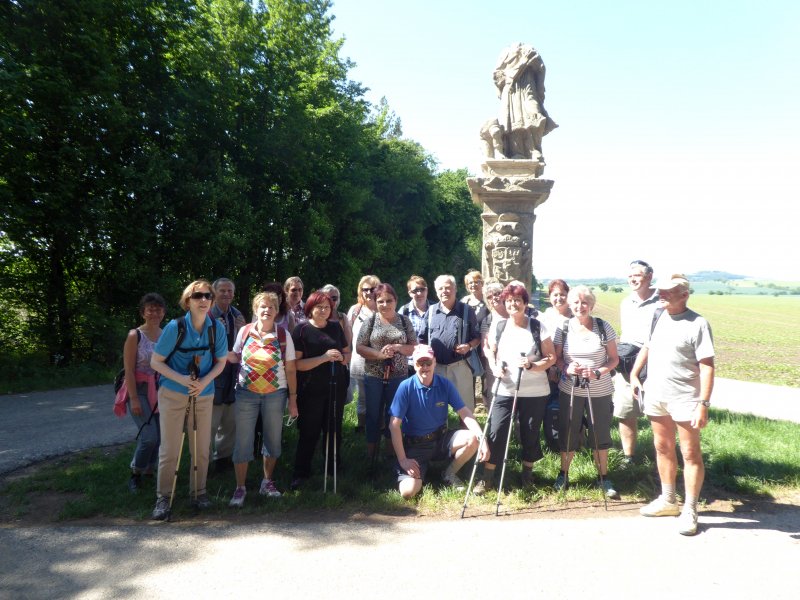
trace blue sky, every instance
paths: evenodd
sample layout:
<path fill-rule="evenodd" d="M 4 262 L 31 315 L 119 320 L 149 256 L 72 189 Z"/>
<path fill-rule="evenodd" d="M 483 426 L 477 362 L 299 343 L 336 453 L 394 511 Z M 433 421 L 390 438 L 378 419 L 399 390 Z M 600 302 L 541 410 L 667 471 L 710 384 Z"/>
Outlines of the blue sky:
<path fill-rule="evenodd" d="M 800 161 L 800 118 L 795 107 L 800 101 L 800 2 L 686 1 L 572 1 L 550 2 L 507 0 L 492 3 L 464 0 L 336 0 L 332 7 L 335 35 L 346 38 L 342 54 L 356 63 L 350 77 L 370 88 L 366 98 L 375 103 L 383 96 L 401 120 L 405 137 L 415 140 L 438 159 L 441 169 L 467 168 L 478 174 L 481 158 L 477 142 L 480 123 L 495 115 L 498 106 L 491 74 L 502 48 L 519 41 L 531 44 L 541 53 L 547 68 L 546 107 L 560 127 L 544 138 L 545 174 L 556 182 L 549 200 L 537 210 L 533 247 L 535 272 L 539 278 L 625 276 L 629 260 L 639 257 L 652 263 L 657 272 L 721 270 L 762 278 L 800 280 L 796 249 Z"/>

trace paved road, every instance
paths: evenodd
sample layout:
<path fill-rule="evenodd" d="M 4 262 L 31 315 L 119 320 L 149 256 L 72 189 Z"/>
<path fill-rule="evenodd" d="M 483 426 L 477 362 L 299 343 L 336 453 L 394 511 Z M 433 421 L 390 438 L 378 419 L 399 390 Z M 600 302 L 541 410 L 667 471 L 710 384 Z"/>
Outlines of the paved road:
<path fill-rule="evenodd" d="M 677 535 L 673 518 L 652 519 L 625 516 L 591 519 L 547 518 L 515 519 L 488 517 L 458 521 L 403 519 L 375 522 L 182 526 L 178 523 L 123 527 L 0 528 L 0 598 L 194 599 L 249 598 L 419 598 L 497 599 L 528 598 L 644 598 L 648 600 L 683 598 L 797 599 L 797 566 L 800 562 L 800 508 L 788 519 L 765 514 L 754 515 L 702 514 L 703 529 L 694 539 Z"/>

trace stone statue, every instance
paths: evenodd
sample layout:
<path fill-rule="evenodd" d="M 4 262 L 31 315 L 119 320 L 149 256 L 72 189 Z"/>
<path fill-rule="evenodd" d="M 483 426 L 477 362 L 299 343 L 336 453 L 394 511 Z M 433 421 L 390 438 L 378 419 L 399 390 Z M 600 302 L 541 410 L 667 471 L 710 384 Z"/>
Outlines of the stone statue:
<path fill-rule="evenodd" d="M 500 159 L 533 160 L 543 162 L 541 142 L 544 136 L 558 126 L 550 117 L 544 107 L 545 86 L 544 88 L 545 66 L 538 52 L 530 45 L 518 43 L 504 50 L 501 54 L 493 74 L 494 83 L 497 88 L 500 101 L 499 118 L 487 121 L 481 128 L 480 133 L 483 151 L 486 157 Z"/>

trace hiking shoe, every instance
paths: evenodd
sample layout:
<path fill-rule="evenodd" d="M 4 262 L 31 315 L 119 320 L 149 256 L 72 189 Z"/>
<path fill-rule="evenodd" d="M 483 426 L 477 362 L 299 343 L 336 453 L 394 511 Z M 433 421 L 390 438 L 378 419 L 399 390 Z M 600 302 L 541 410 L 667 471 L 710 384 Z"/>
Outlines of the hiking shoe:
<path fill-rule="evenodd" d="M 137 494 L 141 486 L 141 475 L 137 473 L 132 473 L 130 478 L 128 482 L 128 490 L 133 494 Z"/>
<path fill-rule="evenodd" d="M 157 501 L 151 517 L 154 520 L 165 520 L 168 516 L 170 510 L 169 503 L 169 499 L 165 496 L 158 496 Z"/>
<path fill-rule="evenodd" d="M 554 490 L 558 492 L 563 491 L 569 488 L 569 482 L 568 475 L 562 471 L 558 475 L 556 480 L 553 486 Z"/>
<path fill-rule="evenodd" d="M 681 535 L 688 536 L 694 536 L 697 532 L 698 517 L 697 512 L 687 509 L 680 513 L 678 520 L 678 531 Z"/>
<path fill-rule="evenodd" d="M 206 493 L 198 495 L 192 502 L 192 507 L 196 509 L 202 510 L 206 510 L 214 506 Z"/>
<path fill-rule="evenodd" d="M 281 497 L 281 493 L 279 491 L 276 487 L 273 480 L 263 479 L 260 486 L 259 493 L 260 495 L 270 497 Z"/>
<path fill-rule="evenodd" d="M 473 489 L 473 495 L 478 496 L 482 496 L 489 490 L 494 488 L 493 482 L 480 479 L 475 485 Z"/>
<path fill-rule="evenodd" d="M 635 465 L 635 460 L 633 456 L 624 455 L 620 462 L 619 469 L 624 471 L 633 468 Z"/>
<path fill-rule="evenodd" d="M 619 499 L 620 497 L 619 493 L 614 487 L 613 483 L 607 478 L 603 478 L 602 484 L 598 479 L 597 486 L 603 490 L 603 492 L 608 499 Z"/>
<path fill-rule="evenodd" d="M 677 502 L 672 503 L 668 502 L 661 495 L 645 506 L 640 508 L 640 514 L 649 517 L 672 516 L 678 516 L 680 513 L 680 509 Z"/>
<path fill-rule="evenodd" d="M 244 503 L 246 495 L 246 488 L 243 486 L 237 486 L 233 495 L 229 503 L 229 507 L 236 507 L 241 508 Z"/>
<path fill-rule="evenodd" d="M 530 469 L 523 468 L 521 475 L 521 479 L 522 487 L 532 487 L 534 484 L 534 476 L 532 470 Z"/>
<path fill-rule="evenodd" d="M 442 477 L 443 481 L 449 486 L 453 487 L 458 491 L 465 491 L 465 486 L 463 482 L 456 474 L 446 470 Z"/>

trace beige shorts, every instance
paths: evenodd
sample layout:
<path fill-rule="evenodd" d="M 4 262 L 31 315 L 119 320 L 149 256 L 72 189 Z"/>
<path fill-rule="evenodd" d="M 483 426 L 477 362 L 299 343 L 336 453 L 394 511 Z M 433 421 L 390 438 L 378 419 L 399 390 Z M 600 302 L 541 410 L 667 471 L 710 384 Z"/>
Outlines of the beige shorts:
<path fill-rule="evenodd" d="M 626 381 L 622 375 L 618 373 L 613 377 L 614 391 L 613 400 L 614 412 L 614 416 L 620 419 L 637 418 L 643 415 L 639 402 L 633 395 L 630 383 Z"/>
<path fill-rule="evenodd" d="M 645 413 L 648 417 L 655 416 L 657 417 L 670 416 L 674 422 L 690 422 L 694 417 L 696 409 L 699 403 L 699 399 L 681 400 L 666 402 L 651 401 L 653 400 L 645 395 Z"/>

